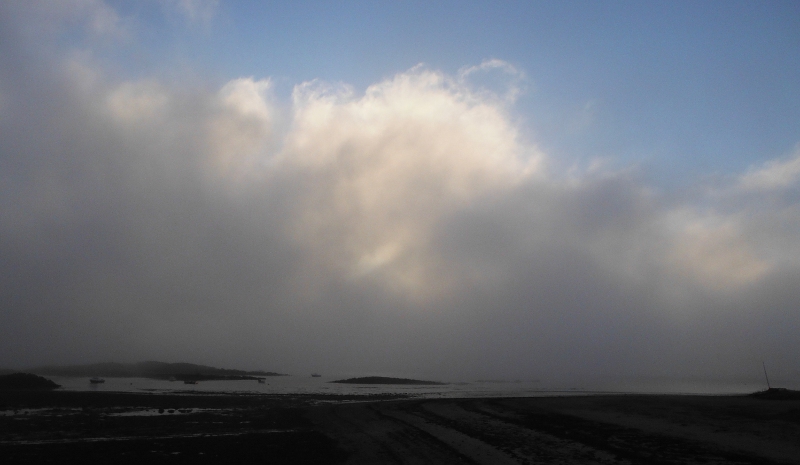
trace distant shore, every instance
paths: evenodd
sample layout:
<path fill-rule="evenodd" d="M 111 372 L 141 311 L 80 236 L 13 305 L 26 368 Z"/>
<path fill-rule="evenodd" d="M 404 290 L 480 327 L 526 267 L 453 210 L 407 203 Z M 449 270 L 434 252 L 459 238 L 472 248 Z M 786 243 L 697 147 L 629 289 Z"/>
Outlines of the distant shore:
<path fill-rule="evenodd" d="M 0 396 L 0 454 L 9 465 L 37 461 L 105 460 L 116 463 L 183 463 L 231 461 L 242 463 L 265 461 L 272 463 L 581 463 L 731 463 L 746 464 L 797 463 L 800 456 L 800 400 L 768 400 L 751 396 L 611 395 L 602 396 L 444 399 L 424 399 L 395 395 L 352 396 L 318 395 L 203 394 L 198 392 L 175 394 L 55 391 L 10 391 Z"/>
<path fill-rule="evenodd" d="M 66 377 L 96 377 L 121 378 L 136 377 L 167 380 L 172 379 L 182 381 L 188 380 L 197 381 L 220 380 L 255 380 L 260 378 L 276 376 L 286 376 L 285 374 L 260 370 L 252 371 L 221 368 L 189 363 L 170 363 L 155 361 L 147 361 L 132 363 L 120 363 L 112 362 L 77 365 L 55 366 L 45 366 L 33 368 L 24 371 L 40 375 Z"/>
<path fill-rule="evenodd" d="M 443 385 L 446 383 L 431 381 L 401 378 L 371 376 L 369 377 L 360 377 L 331 381 L 332 383 L 347 384 L 365 384 L 388 385 Z"/>

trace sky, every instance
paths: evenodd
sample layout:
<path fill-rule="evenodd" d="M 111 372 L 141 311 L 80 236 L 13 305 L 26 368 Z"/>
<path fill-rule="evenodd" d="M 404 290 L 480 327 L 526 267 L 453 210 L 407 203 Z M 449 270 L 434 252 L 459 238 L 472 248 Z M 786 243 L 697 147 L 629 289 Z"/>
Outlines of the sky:
<path fill-rule="evenodd" d="M 603 379 L 761 380 L 763 361 L 777 382 L 800 385 L 800 61 L 800 3 L 787 1 L 739 2 L 466 2 L 114 0 L 13 1 L 0 2 L 0 367 L 116 361 L 158 360 L 302 374 L 313 372 L 409 376 L 443 380 L 538 379 L 553 383 L 589 383 Z"/>

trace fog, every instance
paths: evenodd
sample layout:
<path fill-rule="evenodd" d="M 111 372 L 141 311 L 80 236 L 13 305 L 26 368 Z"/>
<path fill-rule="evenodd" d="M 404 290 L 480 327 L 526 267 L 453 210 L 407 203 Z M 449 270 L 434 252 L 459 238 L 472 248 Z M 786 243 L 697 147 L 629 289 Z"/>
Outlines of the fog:
<path fill-rule="evenodd" d="M 0 9 L 0 367 L 27 367 L 45 364 L 160 360 L 305 374 L 313 371 L 414 376 L 438 379 L 538 379 L 555 382 L 634 377 L 759 379 L 763 360 L 777 381 L 800 377 L 800 240 L 800 148 L 736 175 L 709 175 L 688 191 L 668 192 L 647 183 L 648 175 L 635 166 L 621 168 L 599 160 L 568 168 L 523 136 L 513 106 L 524 73 L 496 59 L 451 75 L 420 64 L 361 90 L 321 80 L 295 83 L 291 98 L 277 98 L 271 78 L 239 77 L 218 85 L 198 78 L 125 77 L 96 54 L 63 51 L 53 38 L 65 15 L 41 17 L 14 3 Z M 478 74 L 503 82 L 501 91 L 479 86 Z"/>

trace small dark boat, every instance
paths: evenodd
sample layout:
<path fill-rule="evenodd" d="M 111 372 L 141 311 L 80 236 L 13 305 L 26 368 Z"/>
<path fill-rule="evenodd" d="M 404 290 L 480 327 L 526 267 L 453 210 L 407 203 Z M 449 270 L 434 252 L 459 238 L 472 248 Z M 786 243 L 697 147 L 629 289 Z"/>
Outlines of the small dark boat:
<path fill-rule="evenodd" d="M 312 373 L 311 376 L 312 377 L 321 377 L 321 375 L 316 373 Z"/>
<path fill-rule="evenodd" d="M 184 384 L 197 384 L 199 383 L 195 380 L 184 380 Z"/>
<path fill-rule="evenodd" d="M 92 377 L 94 378 L 90 378 L 89 382 L 92 384 L 100 384 L 105 382 L 105 379 L 98 377 Z"/>

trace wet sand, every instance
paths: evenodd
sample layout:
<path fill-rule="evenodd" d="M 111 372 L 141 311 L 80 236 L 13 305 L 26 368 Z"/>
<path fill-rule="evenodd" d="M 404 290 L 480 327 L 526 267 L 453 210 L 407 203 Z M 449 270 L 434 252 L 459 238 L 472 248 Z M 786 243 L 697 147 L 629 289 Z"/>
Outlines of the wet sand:
<path fill-rule="evenodd" d="M 4 463 L 55 462 L 82 460 L 122 463 L 291 463 L 410 464 L 419 463 L 516 464 L 681 464 L 688 463 L 783 464 L 800 463 L 800 400 L 767 400 L 735 396 L 650 396 L 636 395 L 495 399 L 406 399 L 393 397 L 296 395 L 291 396 L 190 394 L 186 395 L 55 391 L 51 392 L 0 393 L 0 455 Z"/>

